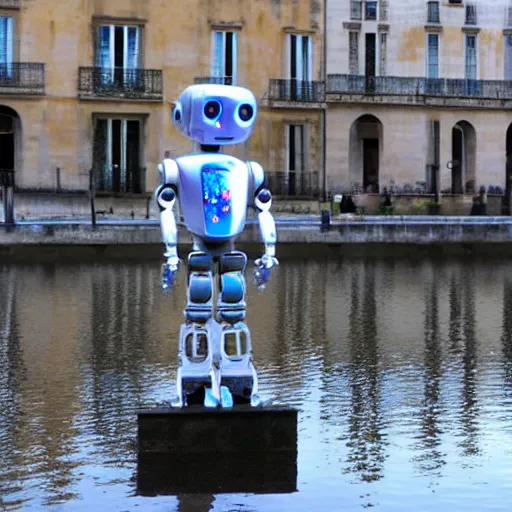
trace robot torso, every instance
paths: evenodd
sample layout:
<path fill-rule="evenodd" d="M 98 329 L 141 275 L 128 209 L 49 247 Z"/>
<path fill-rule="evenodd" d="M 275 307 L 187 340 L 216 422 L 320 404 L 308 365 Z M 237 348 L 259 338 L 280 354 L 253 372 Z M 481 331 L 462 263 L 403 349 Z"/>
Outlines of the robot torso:
<path fill-rule="evenodd" d="M 212 153 L 199 153 L 176 158 L 179 175 L 178 180 L 178 194 L 181 212 L 186 226 L 189 231 L 199 237 L 210 242 L 227 240 L 236 236 L 244 229 L 245 224 L 249 185 L 249 170 L 246 164 L 240 160 L 229 155 Z"/>

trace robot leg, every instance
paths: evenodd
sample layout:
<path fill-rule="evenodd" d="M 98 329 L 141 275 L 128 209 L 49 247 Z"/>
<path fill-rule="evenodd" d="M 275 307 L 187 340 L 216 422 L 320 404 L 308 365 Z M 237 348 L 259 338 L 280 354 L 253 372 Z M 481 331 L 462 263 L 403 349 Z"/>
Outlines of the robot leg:
<path fill-rule="evenodd" d="M 219 294 L 217 306 L 217 321 L 227 323 L 231 325 L 244 320 L 246 315 L 246 307 L 245 296 L 246 286 L 244 273 L 247 263 L 247 256 L 242 252 L 238 251 L 234 251 L 229 253 L 221 255 L 219 261 Z"/>
<path fill-rule="evenodd" d="M 252 349 L 249 329 L 243 321 L 246 315 L 245 293 L 246 287 L 244 273 L 248 259 L 244 253 L 236 251 L 221 255 L 219 262 L 219 295 L 217 305 L 217 321 L 223 324 L 220 349 L 221 357 L 221 385 L 228 388 L 233 398 L 234 403 L 249 403 L 257 390 L 257 378 L 256 371 L 252 362 Z"/>
<path fill-rule="evenodd" d="M 187 304 L 185 310 L 185 317 L 187 322 L 193 323 L 204 324 L 212 317 L 213 307 L 213 262 L 210 256 L 203 252 L 195 251 L 189 254 L 187 266 L 188 275 L 187 282 Z"/>
<path fill-rule="evenodd" d="M 180 337 L 180 348 L 179 355 L 180 363 L 177 374 L 177 390 L 180 405 L 187 405 L 202 404 L 205 398 L 206 389 L 210 388 L 215 395 L 219 395 L 218 377 L 214 371 L 214 359 L 215 349 L 214 344 L 215 334 L 212 330 L 213 298 L 213 262 L 211 256 L 199 251 L 189 253 L 187 264 L 187 303 L 184 312 L 186 322 L 181 326 Z"/>

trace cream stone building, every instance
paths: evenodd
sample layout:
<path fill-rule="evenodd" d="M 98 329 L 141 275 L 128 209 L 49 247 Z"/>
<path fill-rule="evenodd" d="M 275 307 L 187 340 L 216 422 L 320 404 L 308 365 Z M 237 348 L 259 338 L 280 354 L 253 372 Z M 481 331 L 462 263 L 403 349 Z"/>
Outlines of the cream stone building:
<path fill-rule="evenodd" d="M 259 161 L 268 172 L 269 183 L 279 196 L 316 196 L 323 187 L 323 116 L 325 112 L 323 80 L 325 74 L 323 41 L 325 12 L 321 0 L 257 0 L 189 0 L 185 1 L 127 0 L 0 0 L 0 169 L 14 171 L 16 190 L 16 212 L 24 215 L 30 208 L 49 213 L 87 209 L 87 202 L 79 197 L 89 186 L 89 174 L 92 170 L 102 210 L 117 209 L 121 204 L 131 209 L 144 208 L 157 180 L 156 167 L 167 151 L 173 156 L 193 150 L 192 144 L 174 129 L 171 119 L 172 104 L 183 89 L 190 84 L 205 82 L 246 86 L 254 92 L 261 107 L 253 138 L 244 145 L 227 148 L 225 152 Z"/>
<path fill-rule="evenodd" d="M 328 0 L 326 30 L 327 63 L 326 92 L 327 111 L 326 130 L 326 159 L 327 189 L 337 191 L 355 189 L 374 192 L 393 186 L 402 191 L 441 192 L 445 195 L 473 195 L 482 185 L 491 193 L 504 194 L 512 174 L 512 18 L 508 0 L 494 2 L 455 0 L 426 1 L 422 0 Z"/>

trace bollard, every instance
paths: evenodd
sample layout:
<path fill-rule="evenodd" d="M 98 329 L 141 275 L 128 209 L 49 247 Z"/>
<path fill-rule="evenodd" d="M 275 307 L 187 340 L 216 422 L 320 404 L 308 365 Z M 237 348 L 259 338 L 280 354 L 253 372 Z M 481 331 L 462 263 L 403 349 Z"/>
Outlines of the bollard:
<path fill-rule="evenodd" d="M 331 226 L 331 219 L 329 210 L 325 209 L 321 211 L 321 232 L 329 231 Z"/>

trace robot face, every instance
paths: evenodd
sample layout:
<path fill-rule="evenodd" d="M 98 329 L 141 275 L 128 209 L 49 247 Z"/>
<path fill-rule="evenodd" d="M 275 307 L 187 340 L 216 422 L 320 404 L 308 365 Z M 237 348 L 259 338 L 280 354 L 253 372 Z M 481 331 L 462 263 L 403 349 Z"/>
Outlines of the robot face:
<path fill-rule="evenodd" d="M 244 142 L 251 134 L 257 114 L 257 106 L 255 96 L 247 89 L 235 86 L 207 84 L 190 86 L 179 97 L 173 110 L 173 121 L 178 130 L 191 139 L 205 145 L 224 145 Z"/>

